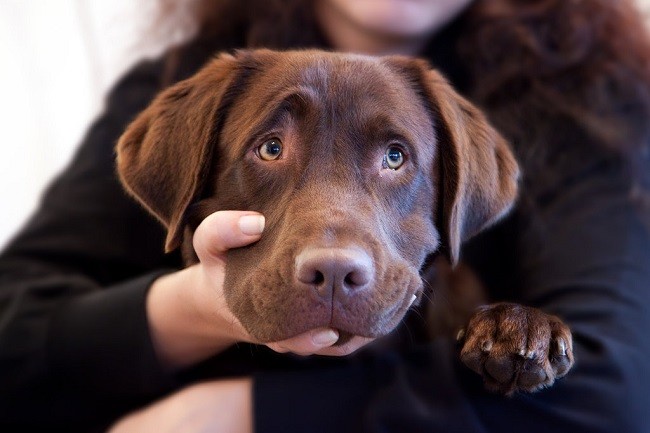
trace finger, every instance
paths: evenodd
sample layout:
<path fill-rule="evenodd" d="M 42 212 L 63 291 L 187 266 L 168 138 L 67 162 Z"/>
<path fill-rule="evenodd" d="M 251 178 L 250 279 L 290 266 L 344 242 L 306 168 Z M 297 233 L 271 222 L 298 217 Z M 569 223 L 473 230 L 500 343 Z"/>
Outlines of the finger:
<path fill-rule="evenodd" d="M 373 338 L 355 336 L 343 345 L 333 345 L 338 339 L 338 334 L 333 330 L 326 328 L 319 328 L 292 338 L 278 342 L 266 344 L 266 345 L 278 353 L 285 353 L 289 352 L 304 356 L 316 354 L 326 356 L 346 356 L 358 350 L 374 340 Z M 327 332 L 332 332 L 336 337 L 330 336 L 328 341 Z"/>
<path fill-rule="evenodd" d="M 314 353 L 314 354 L 326 356 L 345 356 L 353 353 L 374 340 L 374 338 L 371 338 L 355 336 L 346 343 L 342 345 L 326 347 Z"/>
<path fill-rule="evenodd" d="M 265 223 L 264 216 L 258 213 L 250 211 L 218 211 L 205 218 L 197 228 L 193 238 L 193 242 L 195 250 L 200 259 L 212 256 L 218 257 L 230 249 L 247 245 L 258 240 L 261 236 Z"/>
<path fill-rule="evenodd" d="M 296 354 L 305 356 L 316 353 L 326 347 L 332 346 L 340 338 L 337 331 L 327 328 L 317 328 L 282 341 L 267 344 L 268 347 L 277 352 L 282 353 L 290 352 Z"/>

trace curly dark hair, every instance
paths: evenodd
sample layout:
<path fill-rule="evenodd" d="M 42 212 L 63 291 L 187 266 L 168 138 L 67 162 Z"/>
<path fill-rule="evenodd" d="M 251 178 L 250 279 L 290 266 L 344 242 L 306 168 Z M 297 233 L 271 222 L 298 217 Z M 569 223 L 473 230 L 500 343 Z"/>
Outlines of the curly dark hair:
<path fill-rule="evenodd" d="M 455 50 L 470 84 L 464 90 L 468 97 L 485 110 L 492 121 L 511 142 L 530 176 L 540 180 L 554 155 L 570 152 L 575 143 L 584 143 L 623 161 L 633 173 L 631 190 L 650 208 L 650 200 L 646 191 L 650 191 L 650 39 L 645 23 L 631 0 L 475 0 L 458 21 L 462 23 Z M 314 15 L 313 0 L 194 0 L 191 10 L 196 28 L 194 39 L 228 41 L 234 47 L 266 47 L 280 49 L 327 46 Z M 172 0 L 160 0 L 166 12 L 177 3 Z M 554 147 L 538 141 L 554 136 Z"/>
<path fill-rule="evenodd" d="M 649 188 L 650 150 L 650 39 L 644 22 L 630 0 L 482 0 L 476 2 L 468 13 L 466 31 L 458 48 L 472 78 L 472 98 L 486 109 L 493 121 L 513 142 L 527 166 L 534 166 L 532 159 L 546 160 L 535 153 L 546 148 L 543 144 L 535 145 L 536 138 L 566 134 L 565 139 L 557 140 L 563 151 L 580 139 L 623 154 L 634 172 L 638 187 Z M 554 134 L 539 134 L 538 128 L 552 129 Z M 533 141 L 532 147 L 524 144 Z"/>

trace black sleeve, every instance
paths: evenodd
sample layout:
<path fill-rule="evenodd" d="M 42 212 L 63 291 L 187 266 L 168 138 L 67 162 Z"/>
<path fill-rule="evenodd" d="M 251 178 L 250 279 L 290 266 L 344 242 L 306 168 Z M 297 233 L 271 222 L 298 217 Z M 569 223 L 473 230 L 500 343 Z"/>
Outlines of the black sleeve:
<path fill-rule="evenodd" d="M 406 432 L 649 432 L 650 343 L 650 237 L 641 215 L 629 197 L 629 186 L 617 170 L 606 169 L 572 182 L 553 196 L 538 201 L 533 226 L 544 235 L 534 243 L 525 234 L 510 246 L 515 250 L 511 264 L 520 269 L 491 269 L 505 280 L 512 279 L 508 272 L 521 274 L 516 300 L 562 317 L 574 332 L 576 364 L 572 371 L 550 388 L 536 393 L 508 398 L 484 392 L 480 378 L 457 362 L 457 349 L 451 341 L 439 340 L 425 344 L 412 344 L 408 350 L 383 352 L 323 372 L 312 370 L 258 374 L 255 378 L 255 417 L 257 432 L 295 431 Z M 509 234 L 523 229 L 516 213 L 493 232 Z M 498 255 L 487 242 L 476 246 L 484 257 Z"/>
<path fill-rule="evenodd" d="M 36 213 L 0 256 L 0 431 L 23 431 L 34 425 L 61 426 L 88 425 L 109 419 L 122 410 L 147 400 L 168 388 L 171 380 L 160 368 L 150 341 L 144 303 L 147 290 L 152 281 L 166 269 L 178 267 L 178 257 L 163 255 L 164 235 L 161 226 L 123 192 L 114 170 L 114 145 L 125 126 L 151 99 L 160 87 L 160 63 L 148 62 L 142 64 L 118 83 L 108 98 L 105 112 L 92 126 L 70 165 L 47 190 Z"/>

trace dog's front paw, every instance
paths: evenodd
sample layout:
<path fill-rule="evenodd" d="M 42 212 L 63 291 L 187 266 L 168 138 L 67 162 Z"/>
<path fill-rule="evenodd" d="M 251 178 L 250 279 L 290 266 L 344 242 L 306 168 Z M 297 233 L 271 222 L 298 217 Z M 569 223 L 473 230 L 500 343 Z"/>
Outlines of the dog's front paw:
<path fill-rule="evenodd" d="M 510 395 L 517 391 L 531 392 L 551 385 L 556 379 L 565 375 L 573 365 L 572 339 L 570 330 L 559 318 L 545 313 L 537 309 L 509 303 L 500 303 L 480 307 L 471 318 L 465 330 L 459 333 L 459 340 L 462 346 L 460 357 L 463 363 L 482 376 L 488 389 Z"/>

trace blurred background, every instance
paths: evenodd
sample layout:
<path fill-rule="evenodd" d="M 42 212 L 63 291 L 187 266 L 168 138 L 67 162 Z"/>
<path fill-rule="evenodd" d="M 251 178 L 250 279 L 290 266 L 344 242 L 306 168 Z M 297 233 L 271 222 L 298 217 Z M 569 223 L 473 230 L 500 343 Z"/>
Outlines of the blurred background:
<path fill-rule="evenodd" d="M 158 55 L 165 47 L 182 39 L 183 35 L 177 32 L 151 31 L 151 25 L 156 16 L 158 0 L 0 0 L 0 188 L 0 249 L 36 207 L 40 194 L 51 178 L 65 166 L 89 125 L 102 109 L 104 94 L 121 75 L 139 59 Z M 650 0 L 637 0 L 641 10 L 650 21 Z"/>

